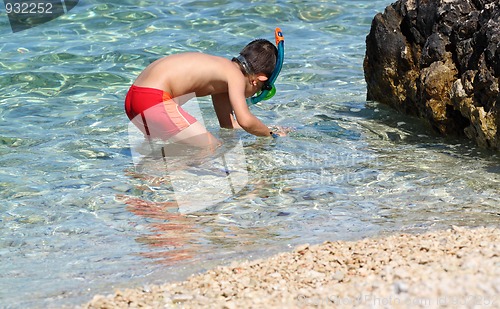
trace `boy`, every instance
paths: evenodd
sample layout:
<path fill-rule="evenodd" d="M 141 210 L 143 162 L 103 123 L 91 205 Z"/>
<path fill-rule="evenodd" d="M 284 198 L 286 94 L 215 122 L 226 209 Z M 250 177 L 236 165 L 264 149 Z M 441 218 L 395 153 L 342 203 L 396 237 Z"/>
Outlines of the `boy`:
<path fill-rule="evenodd" d="M 221 144 L 206 128 L 180 107 L 187 100 L 178 98 L 194 93 L 197 97 L 211 95 L 215 111 L 221 127 L 226 128 L 242 128 L 246 131 L 257 136 L 275 137 L 277 135 L 251 113 L 247 105 L 246 99 L 261 90 L 264 84 L 270 77 L 276 65 L 278 51 L 272 43 L 262 38 L 251 42 L 243 49 L 238 57 L 231 60 L 201 53 L 181 53 L 162 58 L 150 64 L 138 77 L 130 88 L 125 101 L 125 107 L 128 118 L 146 135 L 200 147 L 213 147 Z"/>

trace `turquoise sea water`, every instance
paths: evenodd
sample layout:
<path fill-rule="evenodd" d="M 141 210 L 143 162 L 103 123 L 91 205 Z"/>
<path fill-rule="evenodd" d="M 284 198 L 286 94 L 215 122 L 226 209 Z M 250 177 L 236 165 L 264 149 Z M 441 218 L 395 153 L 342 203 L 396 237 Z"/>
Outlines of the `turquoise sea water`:
<path fill-rule="evenodd" d="M 391 3 L 387 0 L 287 1 L 256 1 L 239 3 L 230 1 L 89 1 L 81 2 L 67 14 L 46 24 L 13 34 L 4 13 L 0 15 L 0 233 L 0 302 L 2 307 L 55 307 L 85 303 L 96 293 L 109 293 L 116 289 L 172 281 L 234 259 L 257 258 L 307 242 L 319 243 L 325 240 L 352 239 L 397 231 L 422 231 L 456 225 L 498 225 L 500 217 L 500 160 L 497 154 L 478 149 L 468 141 L 438 138 L 419 121 L 398 114 L 375 103 L 365 101 L 366 91 L 362 67 L 366 39 L 373 16 Z M 172 199 L 172 187 L 159 169 L 154 174 L 135 171 L 128 136 L 128 122 L 123 109 L 123 99 L 132 80 L 152 61 L 164 55 L 187 51 L 199 51 L 231 58 L 253 38 L 262 37 L 272 40 L 274 27 L 281 27 L 285 35 L 285 64 L 277 83 L 278 93 L 272 100 L 251 108 L 265 123 L 296 128 L 289 136 L 273 141 L 256 138 L 243 132 L 220 131 L 208 99 L 198 100 L 208 129 L 229 143 L 237 141 L 242 144 L 248 175 L 242 189 L 221 202 L 187 216 L 168 206 Z"/>

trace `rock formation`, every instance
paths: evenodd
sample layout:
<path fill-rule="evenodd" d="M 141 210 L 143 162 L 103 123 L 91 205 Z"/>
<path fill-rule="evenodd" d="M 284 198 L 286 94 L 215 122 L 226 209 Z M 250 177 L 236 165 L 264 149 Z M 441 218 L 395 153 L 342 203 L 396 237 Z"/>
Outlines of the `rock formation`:
<path fill-rule="evenodd" d="M 366 54 L 364 62 L 365 79 L 367 83 L 367 99 L 387 104 L 403 112 L 427 119 L 436 130 L 444 134 L 454 134 L 465 135 L 474 140 L 481 146 L 494 149 L 500 149 L 500 97 L 499 87 L 500 67 L 500 4 L 498 0 L 399 0 L 386 8 L 384 13 L 377 14 L 373 20 L 370 32 L 366 39 Z"/>

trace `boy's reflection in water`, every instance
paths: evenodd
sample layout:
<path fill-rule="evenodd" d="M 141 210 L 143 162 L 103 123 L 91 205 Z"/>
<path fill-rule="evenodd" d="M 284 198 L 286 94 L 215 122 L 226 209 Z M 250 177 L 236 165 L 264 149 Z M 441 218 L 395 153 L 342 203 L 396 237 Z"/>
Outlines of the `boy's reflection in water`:
<path fill-rule="evenodd" d="M 222 214 L 206 211 L 189 214 L 183 214 L 178 212 L 177 202 L 154 202 L 135 197 L 122 195 L 117 198 L 125 204 L 127 210 L 136 215 L 147 219 L 147 229 L 143 236 L 136 238 L 137 242 L 148 246 L 151 249 L 139 254 L 144 257 L 150 258 L 169 266 L 181 261 L 190 261 L 206 259 L 208 254 L 214 256 L 223 248 L 226 253 L 235 254 L 253 248 L 260 248 L 277 236 L 276 229 L 271 226 L 260 227 L 252 225 L 245 227 L 236 226 L 236 223 L 226 219 L 231 214 Z"/>
<path fill-rule="evenodd" d="M 197 244 L 193 243 L 194 237 L 201 230 L 197 226 L 197 217 L 184 215 L 177 212 L 170 212 L 177 210 L 177 204 L 174 202 L 152 202 L 133 197 L 123 197 L 123 202 L 127 205 L 126 209 L 134 214 L 146 218 L 155 220 L 147 225 L 151 233 L 138 238 L 137 242 L 153 247 L 167 249 L 167 251 L 154 251 L 141 253 L 141 256 L 154 259 L 158 259 L 163 263 L 168 264 L 183 260 L 192 259 L 195 252 L 199 249 Z"/>

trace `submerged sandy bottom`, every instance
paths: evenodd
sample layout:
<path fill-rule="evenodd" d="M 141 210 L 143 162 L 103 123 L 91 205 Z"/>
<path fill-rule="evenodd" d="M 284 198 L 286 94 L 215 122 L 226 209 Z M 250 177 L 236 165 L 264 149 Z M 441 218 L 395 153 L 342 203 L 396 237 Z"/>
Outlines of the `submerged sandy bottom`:
<path fill-rule="evenodd" d="M 301 245 L 291 252 L 282 253 L 267 259 L 238 262 L 211 270 L 203 274 L 190 276 L 185 282 L 117 291 L 114 295 L 96 296 L 82 308 L 119 308 L 130 307 L 169 308 L 173 307 L 190 308 L 304 308 L 308 307 L 377 308 L 500 308 L 500 228 L 467 228 L 453 227 L 449 230 L 430 232 L 416 235 L 410 234 L 394 235 L 382 238 L 364 239 L 354 242 L 326 242 L 320 245 Z"/>

